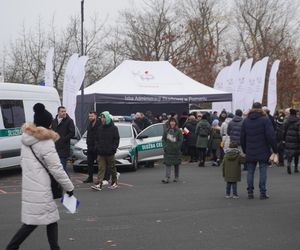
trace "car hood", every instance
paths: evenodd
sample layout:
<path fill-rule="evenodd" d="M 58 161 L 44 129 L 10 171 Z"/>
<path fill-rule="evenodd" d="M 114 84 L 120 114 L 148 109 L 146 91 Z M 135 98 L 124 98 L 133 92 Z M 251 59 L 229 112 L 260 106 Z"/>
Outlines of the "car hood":
<path fill-rule="evenodd" d="M 132 139 L 130 138 L 120 138 L 119 147 L 120 148 L 128 146 L 132 146 Z M 87 149 L 86 139 L 84 138 L 80 139 L 75 145 L 75 147 L 80 148 L 84 150 L 85 149 Z"/>

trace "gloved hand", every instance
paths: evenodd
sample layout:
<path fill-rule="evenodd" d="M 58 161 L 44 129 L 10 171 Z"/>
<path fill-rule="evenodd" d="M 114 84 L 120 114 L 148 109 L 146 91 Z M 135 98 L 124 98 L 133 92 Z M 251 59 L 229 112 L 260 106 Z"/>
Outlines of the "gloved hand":
<path fill-rule="evenodd" d="M 69 196 L 69 197 L 73 196 L 73 190 L 71 191 L 66 191 L 66 192 Z"/>

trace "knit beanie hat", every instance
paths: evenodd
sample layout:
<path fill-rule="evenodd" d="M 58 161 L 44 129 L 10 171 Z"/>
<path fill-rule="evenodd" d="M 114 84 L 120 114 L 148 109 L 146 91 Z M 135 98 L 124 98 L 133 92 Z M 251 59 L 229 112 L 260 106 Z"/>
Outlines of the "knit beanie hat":
<path fill-rule="evenodd" d="M 46 110 L 44 105 L 41 103 L 37 103 L 33 106 L 34 116 L 34 123 L 36 126 L 40 126 L 48 129 L 50 126 L 53 120 L 52 114 Z"/>
<path fill-rule="evenodd" d="M 219 122 L 219 121 L 220 120 L 217 119 L 213 120 L 212 125 L 213 126 L 218 126 Z"/>

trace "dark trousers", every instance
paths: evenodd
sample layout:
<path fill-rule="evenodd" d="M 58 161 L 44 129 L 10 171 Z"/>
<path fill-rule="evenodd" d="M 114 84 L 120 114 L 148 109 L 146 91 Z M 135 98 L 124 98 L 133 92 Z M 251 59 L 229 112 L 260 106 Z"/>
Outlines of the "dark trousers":
<path fill-rule="evenodd" d="M 87 152 L 87 156 L 88 170 L 88 178 L 93 179 L 94 167 L 94 163 L 97 159 L 97 152 L 96 152 L 92 150 L 88 150 Z"/>
<path fill-rule="evenodd" d="M 288 155 L 287 158 L 287 163 L 290 168 L 291 166 L 292 161 L 294 158 L 294 163 L 295 169 L 298 169 L 299 155 L 300 154 L 296 153 L 292 155 Z"/>
<path fill-rule="evenodd" d="M 190 161 L 197 161 L 198 159 L 198 154 L 196 146 L 189 146 L 188 148 L 189 154 L 191 158 Z"/>
<path fill-rule="evenodd" d="M 220 160 L 220 149 L 211 149 L 212 154 L 213 156 L 212 160 L 215 162 L 218 162 L 216 161 Z"/>
<path fill-rule="evenodd" d="M 199 158 L 200 162 L 201 162 L 205 163 L 206 155 L 206 148 L 201 148 L 197 149 L 199 150 Z"/>
<path fill-rule="evenodd" d="M 29 225 L 23 224 L 21 227 L 13 237 L 9 243 L 6 249 L 7 250 L 17 250 L 24 241 L 37 227 L 37 225 Z M 60 248 L 58 244 L 58 225 L 56 222 L 51 224 L 47 225 L 47 234 L 48 240 L 50 247 L 51 250 L 60 250 Z"/>
<path fill-rule="evenodd" d="M 284 144 L 282 142 L 278 142 L 280 143 L 277 143 L 278 148 L 278 152 L 279 164 L 284 164 Z"/>
<path fill-rule="evenodd" d="M 226 189 L 226 195 L 230 195 L 231 189 L 232 187 L 232 191 L 233 195 L 237 195 L 237 182 L 227 182 Z"/>

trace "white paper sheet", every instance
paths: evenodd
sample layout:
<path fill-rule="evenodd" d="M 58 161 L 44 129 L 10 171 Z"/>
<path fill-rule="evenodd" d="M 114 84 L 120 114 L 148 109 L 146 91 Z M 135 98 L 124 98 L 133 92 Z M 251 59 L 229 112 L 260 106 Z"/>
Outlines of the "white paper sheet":
<path fill-rule="evenodd" d="M 62 203 L 70 212 L 70 213 L 74 214 L 75 213 L 77 208 L 79 204 L 79 201 L 73 196 L 71 196 L 70 198 L 68 194 L 64 194 L 63 198 L 62 199 Z"/>

